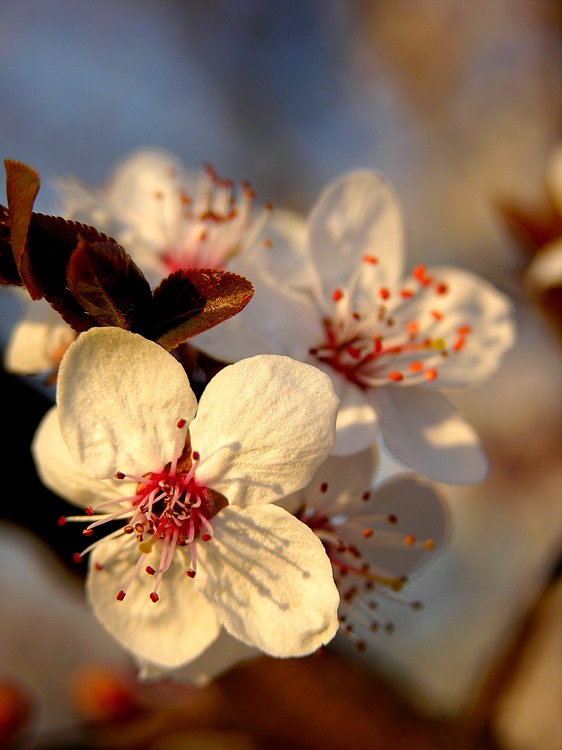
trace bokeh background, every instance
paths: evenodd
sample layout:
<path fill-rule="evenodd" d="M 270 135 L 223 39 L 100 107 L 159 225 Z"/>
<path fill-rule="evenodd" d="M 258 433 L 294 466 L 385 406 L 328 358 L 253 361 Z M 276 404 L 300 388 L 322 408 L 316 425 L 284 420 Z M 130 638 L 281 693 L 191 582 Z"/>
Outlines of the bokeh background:
<path fill-rule="evenodd" d="M 49 178 L 69 173 L 100 185 L 115 161 L 135 147 L 158 144 L 177 154 L 191 168 L 210 161 L 221 176 L 251 181 L 259 200 L 306 213 L 327 181 L 356 166 L 381 169 L 394 184 L 404 208 L 410 264 L 454 263 L 479 273 L 511 296 L 517 308 L 519 340 L 496 376 L 482 387 L 452 397 L 478 429 L 491 455 L 491 477 L 477 487 L 442 487 L 451 505 L 452 532 L 448 547 L 407 586 L 406 595 L 425 602 L 422 612 L 388 605 L 397 630 L 391 637 L 382 633 L 360 657 L 344 644 L 333 647 L 339 658 L 377 680 L 381 675 L 424 717 L 486 724 L 486 736 L 507 750 L 561 750 L 562 741 L 559 707 L 562 703 L 562 597 L 558 574 L 562 535 L 562 329 L 520 282 L 529 257 L 508 227 L 500 205 L 542 210 L 546 204 L 545 169 L 551 149 L 562 140 L 562 45 L 560 4 L 552 0 L 215 0 L 0 0 L 0 151 L 3 158 L 18 159 L 39 170 L 43 182 L 36 210 L 57 211 Z M 0 464 L 4 482 L 0 510 L 0 676 L 22 681 L 35 696 L 32 747 L 73 747 L 78 720 L 67 685 L 82 664 L 99 663 L 129 670 L 128 660 L 92 620 L 83 602 L 81 573 L 70 563 L 77 541 L 55 525 L 66 506 L 39 485 L 29 455 L 29 439 L 50 401 L 31 384 L 2 372 L 0 403 L 4 438 Z M 0 289 L 0 327 L 3 345 L 19 309 L 10 293 Z"/>

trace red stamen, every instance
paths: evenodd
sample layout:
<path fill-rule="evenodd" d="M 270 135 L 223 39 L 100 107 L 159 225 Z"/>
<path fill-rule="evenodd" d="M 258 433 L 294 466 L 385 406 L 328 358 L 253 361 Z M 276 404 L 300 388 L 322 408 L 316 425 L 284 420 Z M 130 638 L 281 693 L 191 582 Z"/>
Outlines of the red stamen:
<path fill-rule="evenodd" d="M 421 285 L 425 286 L 429 285 L 433 281 L 431 277 L 427 275 L 427 268 L 423 265 L 418 265 L 412 270 L 412 275 Z"/>

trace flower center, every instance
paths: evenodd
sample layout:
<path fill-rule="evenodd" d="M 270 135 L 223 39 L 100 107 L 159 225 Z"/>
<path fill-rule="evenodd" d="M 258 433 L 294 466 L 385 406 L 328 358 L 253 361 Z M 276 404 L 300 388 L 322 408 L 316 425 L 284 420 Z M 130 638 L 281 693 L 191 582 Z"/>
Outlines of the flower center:
<path fill-rule="evenodd" d="M 334 311 L 333 317 L 324 319 L 325 339 L 320 345 L 310 349 L 309 353 L 319 361 L 329 365 L 362 390 L 390 382 L 408 384 L 437 380 L 441 361 L 463 349 L 471 329 L 468 325 L 459 325 L 451 332 L 444 312 L 440 309 L 439 300 L 448 293 L 447 285 L 428 276 L 425 266 L 417 266 L 401 289 L 394 292 L 384 286 L 378 290 L 380 301 L 377 309 L 359 312 L 352 309 L 351 300 L 354 286 L 361 271 L 361 265 L 346 291 L 337 288 L 333 293 Z M 419 296 L 429 291 L 435 295 L 436 306 L 420 305 Z M 377 263 L 376 258 L 365 256 L 362 263 Z"/>
<path fill-rule="evenodd" d="M 360 652 L 367 648 L 366 634 L 378 632 L 382 627 L 388 634 L 394 631 L 393 623 L 379 615 L 377 611 L 381 597 L 418 609 L 422 608 L 421 602 L 405 600 L 397 596 L 407 581 L 406 575 L 394 575 L 366 561 L 359 542 L 350 541 L 349 535 L 358 536 L 367 543 L 389 546 L 423 549 L 428 552 L 434 550 L 434 542 L 430 540 L 417 540 L 413 534 L 406 535 L 388 527 L 394 527 L 398 522 L 398 518 L 392 514 L 376 516 L 369 519 L 373 526 L 367 526 L 344 515 L 344 511 L 336 507 L 317 509 L 312 505 L 302 505 L 296 516 L 316 533 L 323 545 L 332 565 L 334 580 L 340 593 L 339 620 L 341 633 L 349 639 Z M 365 491 L 360 500 L 365 502 L 370 499 L 370 491 Z M 328 485 L 324 483 L 319 486 L 320 493 L 327 493 Z"/>
<path fill-rule="evenodd" d="M 95 518 L 83 532 L 85 536 L 92 536 L 96 527 L 123 517 L 128 519 L 127 524 L 110 536 L 135 535 L 140 555 L 130 576 L 118 593 L 116 598 L 121 601 L 125 598 L 127 589 L 142 567 L 154 547 L 158 546 L 160 553 L 158 567 L 145 566 L 146 573 L 155 577 L 154 586 L 149 598 L 154 602 L 159 600 L 158 589 L 164 574 L 170 568 L 177 547 L 185 548 L 189 555 L 189 565 L 186 570 L 187 576 L 194 578 L 197 570 L 196 543 L 209 541 L 213 535 L 212 518 L 229 503 L 223 495 L 198 483 L 195 474 L 201 458 L 196 451 L 191 451 L 185 420 L 181 420 L 176 424 L 179 430 L 172 461 L 162 470 L 138 476 L 117 472 L 116 479 L 136 482 L 136 493 L 117 501 L 111 500 L 94 507 L 86 507 L 86 517 L 69 517 L 60 521 Z M 78 561 L 99 544 L 99 540 L 77 555 L 73 558 Z M 98 514 L 105 506 L 119 506 L 114 512 Z M 103 569 L 103 565 L 96 564 L 97 569 Z"/>
<path fill-rule="evenodd" d="M 252 216 L 255 192 L 247 182 L 243 182 L 235 189 L 232 181 L 219 178 L 212 167 L 208 165 L 199 180 L 197 192 L 194 198 L 182 192 L 177 198 L 181 203 L 181 218 L 167 246 L 161 253 L 161 259 L 168 274 L 181 269 L 200 267 L 224 269 L 231 258 L 250 246 L 263 226 L 271 207 L 266 205 L 263 210 Z M 156 192 L 155 197 L 163 201 L 168 197 Z"/>

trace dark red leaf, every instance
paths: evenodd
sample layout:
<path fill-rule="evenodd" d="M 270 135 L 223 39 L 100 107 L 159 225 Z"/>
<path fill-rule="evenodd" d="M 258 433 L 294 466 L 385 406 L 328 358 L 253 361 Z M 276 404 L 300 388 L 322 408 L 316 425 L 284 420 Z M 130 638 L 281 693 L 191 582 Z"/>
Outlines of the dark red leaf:
<path fill-rule="evenodd" d="M 122 247 L 113 242 L 102 242 L 90 243 L 80 237 L 76 248 L 71 255 L 67 270 L 67 280 L 69 289 L 76 300 L 98 326 L 115 326 L 141 333 L 147 331 L 152 302 L 152 296 L 150 286 L 143 274 Z"/>
<path fill-rule="evenodd" d="M 30 221 L 27 252 L 29 267 L 35 286 L 50 304 L 73 329 L 79 332 L 92 326 L 92 321 L 72 294 L 67 285 L 67 267 L 72 253 L 77 246 L 79 236 L 89 243 L 104 242 L 116 243 L 93 227 L 59 217 L 34 213 Z"/>
<path fill-rule="evenodd" d="M 41 298 L 41 294 L 34 283 L 33 277 L 29 270 L 25 251 L 29 225 L 31 220 L 33 205 L 40 186 L 39 172 L 21 162 L 9 159 L 5 159 L 4 163 L 6 171 L 6 190 L 10 220 L 10 239 L 13 256 L 21 278 L 33 299 Z"/>
<path fill-rule="evenodd" d="M 253 288 L 250 282 L 245 278 L 230 272 L 214 269 L 191 268 L 179 270 L 167 277 L 153 293 L 153 334 L 151 338 L 168 350 L 172 349 L 196 335 L 226 320 L 242 310 L 253 296 Z"/>
<path fill-rule="evenodd" d="M 19 274 L 12 251 L 10 236 L 10 224 L 9 213 L 6 207 L 0 205 L 0 285 L 22 285 L 23 283 Z"/>

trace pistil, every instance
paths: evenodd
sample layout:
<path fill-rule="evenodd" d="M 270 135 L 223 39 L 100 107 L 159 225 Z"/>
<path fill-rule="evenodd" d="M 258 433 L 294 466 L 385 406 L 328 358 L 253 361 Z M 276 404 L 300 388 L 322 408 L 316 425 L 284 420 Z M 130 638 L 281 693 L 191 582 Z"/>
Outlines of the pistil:
<path fill-rule="evenodd" d="M 319 491 L 310 495 L 307 504 L 298 509 L 297 516 L 314 531 L 324 546 L 333 568 L 334 578 L 341 595 L 339 614 L 340 630 L 361 652 L 367 648 L 366 640 L 360 633 L 374 633 L 382 628 L 389 633 L 394 631 L 393 623 L 374 613 L 378 608 L 378 596 L 421 610 L 422 604 L 417 601 L 408 601 L 398 596 L 407 581 L 406 575 L 397 575 L 382 569 L 376 569 L 364 559 L 361 549 L 346 538 L 349 532 L 346 526 L 348 519 L 343 508 L 334 503 L 331 507 L 322 502 L 315 508 L 315 499 L 329 490 L 326 482 L 319 485 Z M 419 540 L 412 534 L 404 534 L 389 527 L 396 527 L 399 520 L 395 514 L 369 515 L 369 525 L 362 528 L 362 536 L 371 542 L 379 540 L 383 546 L 407 547 L 428 552 L 435 548 L 432 539 Z M 365 491 L 357 500 L 367 502 L 370 498 L 370 491 Z"/>
<path fill-rule="evenodd" d="M 154 585 L 149 597 L 154 603 L 159 600 L 158 590 L 164 575 L 171 565 L 177 547 L 188 547 L 191 565 L 185 572 L 191 578 L 195 578 L 197 567 L 196 556 L 196 546 L 199 541 L 206 542 L 213 538 L 213 529 L 211 520 L 228 502 L 222 495 L 199 484 L 195 475 L 201 458 L 197 451 L 192 451 L 185 419 L 177 422 L 178 433 L 171 462 L 164 469 L 140 476 L 117 472 L 116 479 L 136 483 L 136 493 L 118 500 L 106 501 L 95 507 L 87 507 L 85 516 L 74 516 L 61 519 L 59 523 L 69 520 L 91 521 L 83 533 L 89 537 L 96 528 L 106 523 L 126 516 L 128 523 L 109 537 L 135 534 L 140 555 L 133 570 L 116 597 L 120 602 L 124 599 L 128 588 L 137 575 L 156 544 L 161 546 L 158 568 L 146 567 L 146 573 L 155 576 Z M 99 540 L 74 557 L 80 561 L 84 555 L 97 547 L 104 540 Z M 109 506 L 114 507 L 121 506 L 112 512 L 98 514 L 99 509 Z"/>
<path fill-rule="evenodd" d="M 255 192 L 247 182 L 240 183 L 236 189 L 232 181 L 219 178 L 211 165 L 207 165 L 199 181 L 195 197 L 181 192 L 175 199 L 180 200 L 180 217 L 178 225 L 170 233 L 167 247 L 161 251 L 161 259 L 168 273 L 182 269 L 200 267 L 224 269 L 232 257 L 252 245 L 263 227 L 271 209 L 268 204 L 252 215 Z M 167 196 L 157 193 L 154 198 L 165 200 Z"/>
<path fill-rule="evenodd" d="M 409 385 L 425 381 L 432 382 L 438 378 L 440 364 L 444 358 L 458 353 L 465 345 L 472 328 L 468 325 L 459 325 L 448 338 L 427 334 L 445 320 L 445 313 L 437 306 L 429 310 L 428 319 L 419 319 L 420 311 L 419 294 L 435 293 L 436 303 L 449 292 L 447 284 L 431 277 L 423 266 L 416 267 L 404 287 L 396 291 L 383 286 L 377 291 L 381 302 L 375 309 L 358 311 L 352 309 L 352 300 L 364 264 L 372 265 L 374 261 L 370 256 L 365 256 L 362 263 L 354 273 L 345 289 L 335 289 L 332 295 L 333 305 L 332 317 L 323 319 L 325 338 L 320 345 L 310 349 L 309 353 L 319 361 L 329 365 L 351 382 L 363 390 L 390 382 Z"/>

